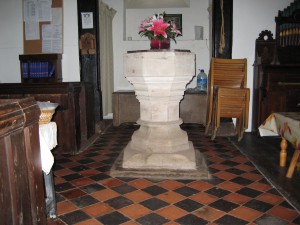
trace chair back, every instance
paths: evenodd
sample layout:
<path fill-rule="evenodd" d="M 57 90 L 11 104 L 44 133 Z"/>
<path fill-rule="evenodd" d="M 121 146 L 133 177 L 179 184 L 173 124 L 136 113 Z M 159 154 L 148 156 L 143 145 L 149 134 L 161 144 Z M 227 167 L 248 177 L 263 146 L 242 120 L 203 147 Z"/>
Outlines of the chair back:
<path fill-rule="evenodd" d="M 238 107 L 247 104 L 249 97 L 248 90 L 245 97 L 242 93 L 246 93 L 242 90 L 229 90 L 232 89 L 243 89 L 247 87 L 247 59 L 232 59 L 212 58 L 209 77 L 208 94 L 207 120 L 205 133 L 207 134 L 209 130 L 210 125 L 212 121 L 213 108 L 213 104 L 214 94 L 219 93 L 219 99 L 218 103 L 219 105 L 217 114 L 230 117 L 230 116 L 234 117 L 241 113 L 238 111 Z M 248 119 L 248 112 L 246 112 L 245 118 Z M 217 91 L 221 88 L 224 88 L 219 92 Z M 224 91 L 224 98 L 222 97 Z M 245 111 L 244 109 L 241 111 Z"/>
<path fill-rule="evenodd" d="M 212 58 L 211 65 L 211 69 L 210 73 L 211 79 L 211 87 L 212 89 L 214 85 L 215 86 L 234 88 L 243 88 L 247 86 L 247 60 L 245 59 L 228 59 Z"/>

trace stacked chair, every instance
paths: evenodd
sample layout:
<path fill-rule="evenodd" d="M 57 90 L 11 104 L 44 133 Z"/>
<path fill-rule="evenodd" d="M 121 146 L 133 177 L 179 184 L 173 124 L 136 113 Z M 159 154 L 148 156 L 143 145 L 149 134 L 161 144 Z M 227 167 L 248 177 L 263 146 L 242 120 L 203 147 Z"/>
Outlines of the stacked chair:
<path fill-rule="evenodd" d="M 236 118 L 235 135 L 237 135 L 239 142 L 243 137 L 244 131 L 248 128 L 249 106 L 250 90 L 247 86 L 247 59 L 228 59 L 212 58 L 209 78 L 208 95 L 208 102 L 207 117 L 205 133 L 208 134 L 211 126 L 211 139 L 214 140 L 216 136 L 218 128 L 220 127 L 220 118 Z"/>

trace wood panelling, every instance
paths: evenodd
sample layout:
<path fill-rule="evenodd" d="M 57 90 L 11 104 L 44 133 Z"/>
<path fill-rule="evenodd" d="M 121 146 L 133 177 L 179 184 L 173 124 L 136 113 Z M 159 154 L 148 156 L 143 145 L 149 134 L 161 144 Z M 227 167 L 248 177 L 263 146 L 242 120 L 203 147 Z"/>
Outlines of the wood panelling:
<path fill-rule="evenodd" d="M 39 127 L 38 123 L 40 112 L 39 108 L 34 98 L 24 98 L 26 99 L 0 100 L 0 191 L 1 195 L 0 202 L 1 208 L 0 212 L 1 224 L 10 225 L 17 225 L 22 224 L 27 225 L 38 225 L 46 224 L 46 218 L 44 194 L 44 188 L 39 143 Z"/>
<path fill-rule="evenodd" d="M 53 117 L 53 121 L 57 122 L 58 132 L 58 145 L 57 150 L 62 151 L 60 152 L 75 154 L 81 150 L 95 134 L 95 125 L 94 102 L 92 101 L 94 92 L 91 84 L 86 82 L 64 82 L 58 83 L 39 84 L 35 83 L 31 84 L 0 84 L 0 98 L 6 98 L 10 99 L 17 98 L 22 98 L 30 96 L 34 97 L 38 101 L 48 101 L 58 103 L 59 105 Z"/>

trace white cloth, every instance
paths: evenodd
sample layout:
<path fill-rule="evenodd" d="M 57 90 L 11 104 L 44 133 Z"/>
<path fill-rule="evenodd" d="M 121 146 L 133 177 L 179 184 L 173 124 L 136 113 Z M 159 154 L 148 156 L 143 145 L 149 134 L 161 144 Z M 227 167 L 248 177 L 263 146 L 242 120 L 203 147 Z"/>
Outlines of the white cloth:
<path fill-rule="evenodd" d="M 47 174 L 50 172 L 52 167 L 54 163 L 54 159 L 53 155 L 51 151 L 57 144 L 57 126 L 55 122 L 51 122 L 47 124 L 40 124 L 39 127 L 39 134 L 40 148 L 41 154 L 42 170 Z"/>
<path fill-rule="evenodd" d="M 279 133 L 277 127 L 274 113 L 272 113 L 260 126 L 258 129 L 259 129 L 260 136 L 279 136 Z"/>
<path fill-rule="evenodd" d="M 293 145 L 296 149 L 300 149 L 300 112 L 275 112 L 277 113 L 272 113 L 263 123 L 259 128 L 261 136 L 266 135 L 266 131 L 279 135 L 283 137 Z"/>

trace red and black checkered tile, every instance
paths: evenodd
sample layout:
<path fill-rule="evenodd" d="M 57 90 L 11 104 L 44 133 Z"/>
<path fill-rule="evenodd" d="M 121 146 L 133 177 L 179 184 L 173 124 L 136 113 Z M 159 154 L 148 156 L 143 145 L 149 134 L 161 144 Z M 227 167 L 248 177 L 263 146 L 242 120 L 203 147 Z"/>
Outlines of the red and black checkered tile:
<path fill-rule="evenodd" d="M 152 225 L 158 225 L 162 224 L 171 225 L 232 224 L 236 225 L 251 224 L 300 224 L 300 215 L 268 182 L 245 156 L 236 149 L 226 137 L 219 137 L 212 141 L 204 135 L 204 129 L 201 125 L 191 124 L 183 124 L 181 128 L 187 131 L 189 138 L 193 143 L 195 148 L 205 156 L 212 178 L 207 180 L 165 180 L 126 178 L 114 178 L 109 175 L 110 167 L 129 141 L 133 132 L 139 127 L 134 124 L 125 124 L 118 127 L 111 127 L 91 146 L 85 151 L 77 155 L 55 154 L 55 164 L 54 168 L 56 197 L 57 199 L 58 219 L 54 221 L 48 220 L 49 225 L 59 224 L 78 225 L 94 225 L 98 224 L 116 225 L 120 224 L 127 225 L 139 224 Z"/>

